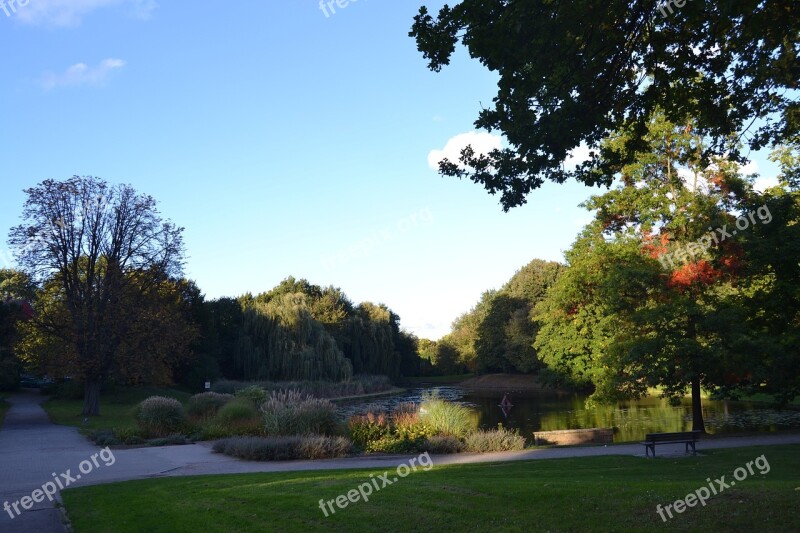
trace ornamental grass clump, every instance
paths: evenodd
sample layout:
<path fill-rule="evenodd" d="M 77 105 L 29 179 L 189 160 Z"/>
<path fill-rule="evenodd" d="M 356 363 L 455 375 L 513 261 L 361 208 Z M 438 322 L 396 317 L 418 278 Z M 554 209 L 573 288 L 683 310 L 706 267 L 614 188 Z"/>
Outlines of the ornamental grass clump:
<path fill-rule="evenodd" d="M 341 432 L 341 422 L 336 412 L 336 408 L 329 400 L 315 398 L 293 390 L 286 391 L 273 391 L 261 407 L 266 434 L 271 436 L 284 435 L 334 435 Z"/>
<path fill-rule="evenodd" d="M 477 420 L 474 414 L 466 406 L 446 401 L 434 396 L 429 396 L 421 403 L 419 411 L 421 421 L 432 429 L 433 434 L 440 435 L 448 435 L 463 439 L 469 433 L 477 428 Z"/>
<path fill-rule="evenodd" d="M 497 429 L 485 431 L 477 431 L 468 435 L 465 440 L 465 451 L 482 453 L 489 452 L 512 451 L 519 451 L 525 449 L 526 442 L 525 438 L 514 431 L 509 430 L 499 426 Z"/>
<path fill-rule="evenodd" d="M 261 437 L 237 437 L 225 439 L 215 442 L 213 448 L 213 452 L 253 461 L 269 461 L 303 459 L 320 459 L 342 457 L 348 454 L 352 445 L 349 440 L 343 437 L 334 437 L 314 435 L 305 436 L 295 435 L 293 436 Z"/>
<path fill-rule="evenodd" d="M 234 396 L 230 394 L 222 394 L 214 392 L 204 392 L 193 396 L 188 400 L 186 408 L 187 415 L 192 419 L 196 421 L 203 421 L 213 418 L 222 407 L 234 399 Z"/>
<path fill-rule="evenodd" d="M 161 396 L 153 396 L 144 400 L 137 406 L 135 414 L 136 421 L 143 433 L 150 437 L 166 437 L 178 433 L 183 430 L 186 422 L 186 416 L 182 405 L 177 399 Z"/>

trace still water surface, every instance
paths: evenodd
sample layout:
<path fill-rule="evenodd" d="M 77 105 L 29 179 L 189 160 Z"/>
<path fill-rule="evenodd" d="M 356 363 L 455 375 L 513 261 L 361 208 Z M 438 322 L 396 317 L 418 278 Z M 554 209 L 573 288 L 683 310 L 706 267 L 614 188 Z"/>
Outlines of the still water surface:
<path fill-rule="evenodd" d="M 420 403 L 424 395 L 434 393 L 447 400 L 460 403 L 472 409 L 479 427 L 486 429 L 499 425 L 518 430 L 531 441 L 533 431 L 590 428 L 614 428 L 614 442 L 643 440 L 645 434 L 655 432 L 690 431 L 692 424 L 691 401 L 686 399 L 677 407 L 670 406 L 666 400 L 650 397 L 636 401 L 622 402 L 614 406 L 603 406 L 587 409 L 585 405 L 586 395 L 577 393 L 539 392 L 522 392 L 509 395 L 513 407 L 505 414 L 499 405 L 504 394 L 500 392 L 479 392 L 467 391 L 454 386 L 412 388 L 399 395 L 343 405 L 339 408 L 347 416 L 373 410 L 391 411 L 393 407 L 402 402 Z M 773 431 L 785 429 L 800 429 L 800 409 L 777 410 L 763 403 L 703 400 L 703 409 L 707 433 L 717 434 L 750 431 Z"/>

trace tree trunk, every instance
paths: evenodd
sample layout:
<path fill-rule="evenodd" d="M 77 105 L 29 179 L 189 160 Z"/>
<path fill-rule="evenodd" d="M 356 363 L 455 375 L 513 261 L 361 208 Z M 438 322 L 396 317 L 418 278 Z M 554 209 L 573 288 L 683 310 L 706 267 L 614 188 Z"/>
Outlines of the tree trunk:
<path fill-rule="evenodd" d="M 87 380 L 85 385 L 84 404 L 82 415 L 85 416 L 99 416 L 99 401 L 101 384 L 100 380 L 95 379 L 93 380 Z"/>
<path fill-rule="evenodd" d="M 701 384 L 700 377 L 696 376 L 692 381 L 692 414 L 693 418 L 692 431 L 699 431 L 705 433 L 704 419 L 703 419 L 701 395 Z"/>

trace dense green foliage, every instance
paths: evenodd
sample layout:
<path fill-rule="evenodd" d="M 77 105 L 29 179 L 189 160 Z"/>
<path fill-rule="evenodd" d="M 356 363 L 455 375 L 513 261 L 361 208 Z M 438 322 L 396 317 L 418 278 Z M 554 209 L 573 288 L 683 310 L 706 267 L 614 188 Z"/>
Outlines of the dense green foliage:
<path fill-rule="evenodd" d="M 24 307 L 35 299 L 35 286 L 29 276 L 20 271 L 9 269 L 0 269 L 0 391 L 8 391 L 16 389 L 20 380 L 20 362 L 14 349 L 19 337 L 18 322 L 31 318 L 25 313 Z"/>
<path fill-rule="evenodd" d="M 204 303 L 205 310 L 201 313 L 202 342 L 197 348 L 199 362 L 207 366 L 206 378 L 213 379 L 223 376 L 228 379 L 252 381 L 347 381 L 357 374 L 384 375 L 394 379 L 402 375 L 417 375 L 422 362 L 416 353 L 416 338 L 400 329 L 399 317 L 384 306 L 366 302 L 355 306 L 339 288 L 319 286 L 289 277 L 272 290 L 255 296 L 247 294 L 235 300 L 226 298 Z M 195 370 L 187 369 L 187 375 Z"/>
<path fill-rule="evenodd" d="M 701 161 L 702 141 L 691 133 L 691 124 L 678 126 L 657 118 L 651 123 L 648 144 L 658 147 L 654 152 L 639 154 L 636 163 L 621 168 L 622 182 L 619 187 L 585 203 L 596 215 L 567 254 L 569 267 L 536 310 L 541 329 L 535 344 L 549 368 L 577 382 L 595 386 L 594 399 L 608 401 L 645 395 L 649 387 L 661 387 L 665 396 L 676 400 L 690 389 L 693 397 L 693 429 L 704 430 L 700 401 L 702 387 L 711 390 L 722 388 L 744 390 L 781 391 L 789 398 L 799 393 L 797 375 L 800 365 L 797 277 L 800 272 L 800 253 L 796 245 L 779 243 L 779 236 L 796 243 L 799 194 L 791 189 L 776 188 L 761 194 L 752 189 L 751 178 L 739 174 L 738 167 L 722 159 L 707 168 Z M 610 140 L 611 150 L 624 144 L 628 133 Z M 779 296 L 772 291 L 781 279 L 785 293 Z M 778 327 L 763 320 L 764 315 L 781 322 Z M 772 305 L 776 298 L 784 303 L 779 312 Z"/>
<path fill-rule="evenodd" d="M 697 132 L 711 141 L 700 156 L 705 167 L 713 155 L 740 158 L 740 139 L 755 149 L 787 141 L 800 132 L 800 106 L 798 102 L 800 7 L 794 0 L 738 0 L 734 2 L 662 2 L 653 0 L 565 1 L 530 0 L 510 1 L 462 0 L 454 5 L 444 5 L 435 18 L 422 6 L 410 33 L 434 72 L 448 65 L 460 39 L 471 56 L 499 77 L 497 94 L 491 106 L 481 109 L 475 127 L 501 133 L 508 146 L 485 155 L 467 148 L 457 161 L 442 161 L 440 171 L 443 175 L 470 178 L 492 194 L 501 193 L 501 203 L 506 210 L 524 203 L 526 195 L 549 179 L 560 184 L 571 177 L 589 185 L 613 183 L 615 166 L 633 163 L 641 152 L 652 151 L 646 137 L 648 120 L 661 109 L 671 121 L 681 123 L 688 115 L 695 119 Z M 594 156 L 573 170 L 562 165 L 569 152 L 583 144 L 592 150 Z M 602 145 L 611 132 L 630 129 L 633 133 L 617 151 Z"/>
<path fill-rule="evenodd" d="M 35 368 L 78 378 L 85 386 L 84 415 L 99 415 L 99 391 L 107 381 L 164 383 L 171 380 L 170 369 L 190 355 L 189 345 L 197 332 L 184 314 L 186 286 L 180 279 L 184 251 L 181 228 L 161 216 L 153 197 L 138 192 L 128 185 L 112 185 L 98 178 L 75 176 L 64 181 L 46 180 L 24 191 L 26 198 L 20 224 L 9 231 L 9 241 L 20 267 L 37 284 L 36 317 L 23 324 L 24 333 L 17 347 L 18 356 Z"/>

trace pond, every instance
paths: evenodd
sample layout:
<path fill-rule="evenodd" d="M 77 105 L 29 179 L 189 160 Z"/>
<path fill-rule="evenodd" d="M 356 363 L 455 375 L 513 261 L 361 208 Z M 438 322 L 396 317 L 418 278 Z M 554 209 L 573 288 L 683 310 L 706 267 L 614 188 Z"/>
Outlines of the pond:
<path fill-rule="evenodd" d="M 455 386 L 415 387 L 397 395 L 341 405 L 340 410 L 346 416 L 363 413 L 369 410 L 390 410 L 401 402 L 420 403 L 425 394 L 437 394 L 443 399 L 463 404 L 473 411 L 480 428 L 489 429 L 501 424 L 505 427 L 519 430 L 521 434 L 531 440 L 533 431 L 614 427 L 614 442 L 638 441 L 643 439 L 646 433 L 658 432 L 689 431 L 692 425 L 691 402 L 687 397 L 680 406 L 671 407 L 667 401 L 656 397 L 650 397 L 635 401 L 621 402 L 614 406 L 601 406 L 590 409 L 585 408 L 586 395 L 577 393 L 543 392 L 522 392 L 509 395 L 513 407 L 505 413 L 499 406 L 504 393 L 467 391 Z M 765 432 L 789 429 L 800 429 L 800 409 L 775 409 L 766 404 L 754 402 L 714 401 L 703 399 L 703 411 L 707 433 L 715 434 L 758 431 Z"/>

